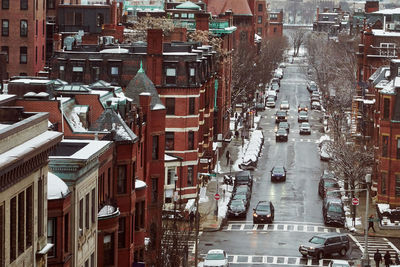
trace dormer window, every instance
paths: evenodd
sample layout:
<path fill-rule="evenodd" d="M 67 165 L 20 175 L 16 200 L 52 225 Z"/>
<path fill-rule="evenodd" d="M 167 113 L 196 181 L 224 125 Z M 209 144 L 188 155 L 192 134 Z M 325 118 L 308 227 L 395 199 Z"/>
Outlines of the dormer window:
<path fill-rule="evenodd" d="M 176 68 L 168 67 L 166 69 L 166 84 L 176 84 Z"/>

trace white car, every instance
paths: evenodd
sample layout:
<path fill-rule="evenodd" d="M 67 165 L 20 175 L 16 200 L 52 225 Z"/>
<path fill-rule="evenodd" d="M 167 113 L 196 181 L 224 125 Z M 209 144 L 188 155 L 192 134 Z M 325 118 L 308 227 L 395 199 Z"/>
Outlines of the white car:
<path fill-rule="evenodd" d="M 275 108 L 275 100 L 273 96 L 271 96 L 267 98 L 266 103 L 266 107 L 271 108 Z"/>
<path fill-rule="evenodd" d="M 291 109 L 290 108 L 290 106 L 289 101 L 285 100 L 282 100 L 281 104 L 280 105 L 280 109 L 285 110 Z"/>
<path fill-rule="evenodd" d="M 214 250 L 209 250 L 206 256 L 205 260 L 203 264 L 203 267 L 229 267 L 228 256 L 224 250 L 220 249 L 212 249 Z"/>
<path fill-rule="evenodd" d="M 333 260 L 329 263 L 328 267 L 350 267 L 350 265 L 348 261 L 344 260 Z"/>
<path fill-rule="evenodd" d="M 332 158 L 329 152 L 329 146 L 331 141 L 325 140 L 319 144 L 320 152 L 320 159 L 323 161 L 328 161 Z"/>
<path fill-rule="evenodd" d="M 277 96 L 277 92 L 272 90 L 271 90 L 267 92 L 267 98 L 271 96 L 273 96 L 276 102 Z"/>

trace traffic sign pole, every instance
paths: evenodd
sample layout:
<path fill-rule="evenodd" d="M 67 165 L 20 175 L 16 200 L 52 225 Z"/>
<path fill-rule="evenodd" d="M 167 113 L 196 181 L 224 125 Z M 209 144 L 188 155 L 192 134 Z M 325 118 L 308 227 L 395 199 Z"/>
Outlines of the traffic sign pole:
<path fill-rule="evenodd" d="M 359 205 L 359 199 L 355 197 L 352 199 L 352 205 Z"/>

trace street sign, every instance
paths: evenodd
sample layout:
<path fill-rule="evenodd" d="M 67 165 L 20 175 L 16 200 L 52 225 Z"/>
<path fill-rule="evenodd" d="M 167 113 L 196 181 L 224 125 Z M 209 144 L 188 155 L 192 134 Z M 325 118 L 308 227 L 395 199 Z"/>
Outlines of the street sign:
<path fill-rule="evenodd" d="M 217 192 L 214 196 L 215 200 L 219 200 L 220 198 L 220 196 Z"/>
<path fill-rule="evenodd" d="M 359 199 L 355 197 L 355 198 L 352 199 L 352 205 L 359 205 Z"/>

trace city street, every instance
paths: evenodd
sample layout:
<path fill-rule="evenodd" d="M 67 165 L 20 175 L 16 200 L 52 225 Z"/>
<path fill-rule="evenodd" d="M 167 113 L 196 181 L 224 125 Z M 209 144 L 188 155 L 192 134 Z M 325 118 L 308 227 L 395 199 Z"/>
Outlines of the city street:
<path fill-rule="evenodd" d="M 328 227 L 324 225 L 321 209 L 322 201 L 318 194 L 318 182 L 323 169 L 327 167 L 326 163 L 320 161 L 318 150 L 318 141 L 322 134 L 322 125 L 319 120 L 322 115 L 320 111 L 309 111 L 309 117 L 312 131 L 311 135 L 300 135 L 297 119 L 297 107 L 299 103 L 305 103 L 309 106 L 310 95 L 306 88 L 306 78 L 302 71 L 303 66 L 295 63 L 287 65 L 278 96 L 276 108 L 264 110 L 259 126 L 264 130 L 265 143 L 262 154 L 258 162 L 258 168 L 253 172 L 254 182 L 250 206 L 245 220 L 229 220 L 227 225 L 219 232 L 205 232 L 200 236 L 199 251 L 200 256 L 206 254 L 209 249 L 218 248 L 224 249 L 228 253 L 230 264 L 236 266 L 247 266 L 255 264 L 259 266 L 326 266 L 330 260 L 314 260 L 302 258 L 298 250 L 299 245 L 309 240 L 315 233 L 332 232 L 345 232 L 343 228 Z M 290 104 L 290 109 L 288 113 L 288 120 L 290 127 L 288 142 L 276 143 L 275 138 L 275 112 L 279 107 L 282 100 L 288 100 Z M 252 210 L 260 200 L 271 200 L 275 208 L 275 216 L 274 223 L 269 225 L 253 225 L 252 216 Z M 276 165 L 283 165 L 287 170 L 287 178 L 285 182 L 271 182 L 270 171 Z M 361 252 L 355 242 L 351 242 L 351 247 L 345 258 L 350 259 L 360 258 Z M 332 258 L 342 258 L 338 255 L 333 255 Z"/>

